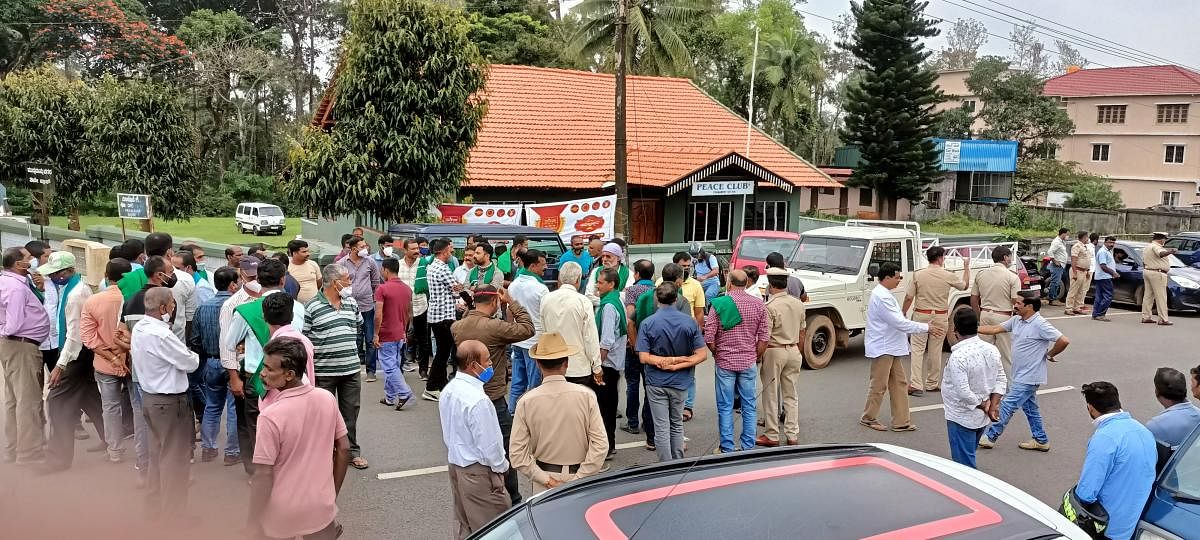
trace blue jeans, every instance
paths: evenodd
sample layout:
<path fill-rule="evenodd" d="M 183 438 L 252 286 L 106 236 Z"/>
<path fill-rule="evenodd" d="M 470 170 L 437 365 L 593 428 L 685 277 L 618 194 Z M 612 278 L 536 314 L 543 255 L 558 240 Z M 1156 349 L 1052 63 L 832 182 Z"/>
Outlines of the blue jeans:
<path fill-rule="evenodd" d="M 689 410 L 693 409 L 695 397 L 696 389 L 696 384 L 694 378 L 688 389 L 686 394 L 686 398 L 684 404 L 684 408 Z"/>
<path fill-rule="evenodd" d="M 718 296 L 720 292 L 720 282 L 719 278 L 711 278 L 702 282 L 702 286 L 706 300 L 706 306 L 709 300 L 710 301 Z"/>
<path fill-rule="evenodd" d="M 541 372 L 535 361 L 529 355 L 529 349 L 515 346 L 511 346 L 511 359 L 512 373 L 510 394 L 508 400 L 508 407 L 510 411 L 515 411 L 517 402 L 524 393 L 540 385 L 542 378 Z"/>
<path fill-rule="evenodd" d="M 378 362 L 384 372 L 384 399 L 391 403 L 395 403 L 397 399 L 410 399 L 412 395 L 412 390 L 406 382 L 401 371 L 401 362 L 404 352 L 405 342 L 382 342 L 377 352 Z"/>
<path fill-rule="evenodd" d="M 224 410 L 226 416 L 225 434 L 226 438 L 225 456 L 236 456 L 240 455 L 234 397 L 228 388 L 228 371 L 221 366 L 219 358 L 208 358 L 199 370 L 202 374 L 202 383 L 201 388 L 204 398 L 204 409 L 200 429 L 201 447 L 207 449 L 217 449 L 217 439 L 220 429 L 221 417 Z"/>
<path fill-rule="evenodd" d="M 1048 286 L 1048 300 L 1058 300 L 1062 286 L 1062 277 L 1065 267 L 1053 261 L 1051 261 L 1048 266 L 1051 274 Z"/>
<path fill-rule="evenodd" d="M 993 442 L 997 440 L 1018 408 L 1023 410 L 1030 426 L 1033 438 L 1038 442 L 1044 444 L 1048 443 L 1048 437 L 1045 432 L 1036 395 L 1039 385 L 1033 385 L 1013 382 L 1000 403 L 1000 418 L 988 428 L 987 433 L 988 440 Z"/>
<path fill-rule="evenodd" d="M 359 349 L 363 354 L 364 362 L 368 376 L 374 375 L 377 371 L 377 353 L 374 347 L 373 341 L 375 329 L 375 309 L 360 313 L 363 319 L 363 329 L 359 343 Z"/>
<path fill-rule="evenodd" d="M 958 463 L 976 469 L 976 449 L 985 428 L 971 429 L 967 428 L 953 421 L 947 420 L 947 430 L 952 460 Z"/>
<path fill-rule="evenodd" d="M 625 415 L 629 428 L 639 428 L 639 411 L 641 404 L 641 385 L 643 377 L 643 366 L 635 355 L 628 355 L 628 350 L 625 370 L 626 388 L 626 404 Z"/>
<path fill-rule="evenodd" d="M 745 370 L 733 371 L 716 366 L 716 399 L 720 440 L 720 448 L 722 452 L 734 452 L 733 398 L 735 391 L 742 403 L 742 416 L 741 450 L 754 449 L 757 426 L 756 382 L 758 369 L 755 364 Z"/>
<path fill-rule="evenodd" d="M 133 414 L 135 453 L 135 466 L 141 475 L 148 474 L 149 462 L 149 429 L 143 414 L 141 386 L 136 382 L 132 382 L 129 387 L 129 393 Z"/>
<path fill-rule="evenodd" d="M 1095 290 L 1094 303 L 1092 314 L 1093 318 L 1105 316 L 1112 303 L 1113 297 L 1113 279 L 1094 279 Z M 1102 272 L 1101 269 L 1096 272 Z"/>

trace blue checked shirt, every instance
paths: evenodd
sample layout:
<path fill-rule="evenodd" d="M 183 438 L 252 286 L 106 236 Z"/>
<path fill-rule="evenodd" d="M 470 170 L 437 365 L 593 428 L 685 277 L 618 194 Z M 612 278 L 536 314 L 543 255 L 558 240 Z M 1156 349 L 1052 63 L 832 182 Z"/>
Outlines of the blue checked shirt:
<path fill-rule="evenodd" d="M 220 312 L 223 305 L 232 295 L 225 290 L 217 293 L 214 297 L 203 302 L 197 310 L 194 320 L 195 330 L 200 335 L 201 345 L 206 358 L 220 358 L 220 337 L 221 329 L 219 319 Z"/>

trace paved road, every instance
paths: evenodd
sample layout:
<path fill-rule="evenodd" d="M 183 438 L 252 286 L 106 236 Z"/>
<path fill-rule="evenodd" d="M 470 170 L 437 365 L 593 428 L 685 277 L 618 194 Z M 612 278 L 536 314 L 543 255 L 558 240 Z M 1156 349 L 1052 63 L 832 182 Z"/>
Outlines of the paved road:
<path fill-rule="evenodd" d="M 1017 443 L 1029 437 L 1024 417 L 1018 414 L 995 449 L 980 452 L 979 467 L 1049 503 L 1075 482 L 1092 427 L 1078 389 L 1083 383 L 1106 379 L 1119 386 L 1126 408 L 1143 421 L 1161 410 L 1153 396 L 1152 374 L 1157 367 L 1170 366 L 1185 372 L 1198 362 L 1191 352 L 1200 347 L 1200 317 L 1179 316 L 1175 328 L 1139 325 L 1137 313 L 1117 311 L 1111 323 L 1096 323 L 1085 317 L 1062 318 L 1060 312 L 1047 307 L 1047 313 L 1073 343 L 1052 368 L 1040 402 L 1053 449 L 1046 454 L 1018 450 Z M 443 539 L 451 536 L 449 490 L 443 467 L 445 455 L 434 402 L 418 401 L 398 413 L 377 404 L 383 387 L 381 383 L 364 384 L 363 408 L 359 423 L 360 443 L 371 467 L 363 472 L 351 469 L 339 501 L 348 539 Z M 74 470 L 42 478 L 12 465 L 0 465 L 0 523 L 16 526 L 2 536 L 14 538 L 48 538 L 73 534 L 126 539 L 154 538 L 153 527 L 142 520 L 141 493 L 135 489 L 131 466 L 103 464 L 98 454 L 83 454 L 81 442 Z M 889 442 L 948 457 L 944 420 L 937 393 L 912 400 L 917 433 L 877 433 L 856 424 L 864 399 L 868 366 L 859 337 L 824 370 L 802 372 L 800 381 L 801 443 Z M 190 507 L 203 519 L 186 538 L 206 538 L 238 530 L 244 523 L 248 489 L 241 467 L 224 467 L 217 462 L 194 465 Z M 700 366 L 696 418 L 685 426 L 690 439 L 689 457 L 714 449 L 717 437 L 712 383 L 712 363 Z M 612 463 L 615 468 L 651 463 L 655 456 L 641 447 L 639 438 L 618 431 L 618 444 L 625 443 Z M 408 381 L 419 388 L 420 381 L 411 373 Z"/>

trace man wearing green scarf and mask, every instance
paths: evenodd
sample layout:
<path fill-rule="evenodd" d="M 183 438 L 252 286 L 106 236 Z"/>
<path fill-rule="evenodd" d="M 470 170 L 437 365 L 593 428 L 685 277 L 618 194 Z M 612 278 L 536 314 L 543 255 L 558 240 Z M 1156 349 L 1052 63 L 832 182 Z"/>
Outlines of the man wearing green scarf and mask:
<path fill-rule="evenodd" d="M 592 303 L 594 308 L 598 308 L 600 304 L 600 297 L 596 289 L 596 283 L 600 270 L 604 268 L 615 269 L 618 273 L 618 279 L 615 290 L 619 293 L 634 283 L 634 275 L 624 263 L 624 252 L 620 244 L 610 242 L 604 245 L 599 265 L 589 272 L 585 289 L 585 295 Z"/>
<path fill-rule="evenodd" d="M 494 249 L 490 243 L 480 238 L 474 249 L 473 253 L 464 255 L 474 257 L 475 266 L 469 271 L 466 285 L 468 289 L 473 291 L 483 286 L 489 285 L 498 289 L 503 287 L 505 271 L 498 269 L 498 264 L 494 264 L 492 260 Z"/>

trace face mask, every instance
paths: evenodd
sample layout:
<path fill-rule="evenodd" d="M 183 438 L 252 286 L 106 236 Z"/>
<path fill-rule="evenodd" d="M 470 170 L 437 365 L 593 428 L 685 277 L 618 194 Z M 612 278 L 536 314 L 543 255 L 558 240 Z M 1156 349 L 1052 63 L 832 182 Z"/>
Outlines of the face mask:
<path fill-rule="evenodd" d="M 389 246 L 384 248 L 383 248 L 382 252 L 383 256 L 388 257 L 392 257 L 394 252 L 393 247 Z"/>
<path fill-rule="evenodd" d="M 481 381 L 485 383 L 489 382 L 492 378 L 494 374 L 494 367 L 490 366 L 485 368 L 482 372 L 478 374 L 477 378 Z"/>
<path fill-rule="evenodd" d="M 363 258 L 367 257 L 369 254 L 369 252 L 365 247 L 357 252 L 358 257 Z"/>
<path fill-rule="evenodd" d="M 683 274 L 683 276 L 685 280 L 692 276 L 692 271 L 689 267 L 688 269 L 684 269 Z"/>
<path fill-rule="evenodd" d="M 68 277 L 56 277 L 51 280 L 57 285 L 61 286 L 65 286 L 68 282 L 70 278 Z"/>
<path fill-rule="evenodd" d="M 206 271 L 206 263 L 202 261 L 196 263 L 196 270 L 199 271 Z"/>
<path fill-rule="evenodd" d="M 31 258 L 29 262 L 29 271 L 33 271 L 37 269 L 39 265 L 39 260 L 36 258 Z"/>
<path fill-rule="evenodd" d="M 171 320 L 173 316 L 173 312 L 168 312 L 160 315 L 161 319 L 168 324 L 171 324 Z"/>
<path fill-rule="evenodd" d="M 163 286 L 169 288 L 173 288 L 177 284 L 178 280 L 177 276 L 173 274 L 167 275 L 164 273 L 167 277 L 163 281 Z"/>
<path fill-rule="evenodd" d="M 430 254 L 430 249 L 426 247 L 421 247 L 423 248 L 419 248 L 419 251 L 422 256 L 426 256 Z"/>
<path fill-rule="evenodd" d="M 262 287 L 256 280 L 254 281 L 246 282 L 243 287 L 249 292 L 253 294 L 257 294 L 262 291 Z"/>
<path fill-rule="evenodd" d="M 347 286 L 339 289 L 339 296 L 343 299 L 348 299 L 352 297 L 353 293 L 352 286 Z"/>

